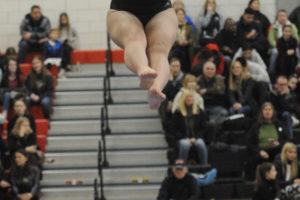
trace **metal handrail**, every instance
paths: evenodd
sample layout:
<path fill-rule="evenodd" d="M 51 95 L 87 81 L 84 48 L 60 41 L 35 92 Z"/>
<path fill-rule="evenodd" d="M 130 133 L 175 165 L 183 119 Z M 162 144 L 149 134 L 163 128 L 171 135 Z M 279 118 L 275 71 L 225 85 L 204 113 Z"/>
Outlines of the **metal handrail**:
<path fill-rule="evenodd" d="M 103 144 L 103 148 L 101 149 L 103 153 L 103 167 L 109 167 L 109 163 L 107 159 L 106 152 L 107 152 L 106 145 L 106 139 L 105 135 L 106 137 L 105 118 L 105 109 L 103 106 L 101 109 L 101 139 Z"/>
<path fill-rule="evenodd" d="M 106 60 L 107 60 L 109 65 L 106 67 L 108 67 L 106 73 L 107 71 L 107 76 L 109 73 L 109 76 L 115 76 L 115 73 L 113 69 L 112 55 L 111 46 L 111 42 L 110 44 L 111 39 L 109 34 L 107 31 L 107 45 L 106 56 Z"/>
<path fill-rule="evenodd" d="M 103 170 L 102 154 L 102 148 L 101 141 L 99 141 L 98 146 L 98 173 L 100 180 L 100 193 L 101 195 L 100 200 L 107 200 L 105 199 L 104 190 L 103 175 L 102 168 Z"/>
<path fill-rule="evenodd" d="M 98 181 L 96 177 L 94 180 L 94 200 L 100 200 L 99 196 L 98 187 Z"/>
<path fill-rule="evenodd" d="M 111 94 L 110 96 L 109 93 L 107 89 L 104 89 L 103 95 L 103 100 L 104 110 L 105 108 L 104 117 L 106 117 L 102 119 L 105 119 L 105 134 L 110 134 L 111 132 L 110 128 L 109 127 L 109 121 L 108 106 L 110 102 L 112 102 Z M 103 80 L 103 82 L 104 88 L 107 88 L 108 82 L 108 80 L 106 76 Z"/>

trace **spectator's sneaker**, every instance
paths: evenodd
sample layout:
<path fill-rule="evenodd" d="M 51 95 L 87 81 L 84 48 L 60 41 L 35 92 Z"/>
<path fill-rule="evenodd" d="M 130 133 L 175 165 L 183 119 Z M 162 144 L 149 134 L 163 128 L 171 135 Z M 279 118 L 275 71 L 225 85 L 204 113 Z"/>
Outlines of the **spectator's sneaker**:
<path fill-rule="evenodd" d="M 59 79 L 66 79 L 65 74 L 65 69 L 60 69 L 59 74 L 58 75 Z"/>
<path fill-rule="evenodd" d="M 217 170 L 218 169 L 214 168 L 205 174 L 204 175 L 200 174 L 201 175 L 197 174 L 191 174 L 196 178 L 198 185 L 207 185 L 213 183 L 217 175 Z"/>
<path fill-rule="evenodd" d="M 292 119 L 292 124 L 293 122 L 292 126 L 295 127 L 299 125 L 300 123 L 300 122 L 296 117 L 292 115 L 291 117 Z"/>

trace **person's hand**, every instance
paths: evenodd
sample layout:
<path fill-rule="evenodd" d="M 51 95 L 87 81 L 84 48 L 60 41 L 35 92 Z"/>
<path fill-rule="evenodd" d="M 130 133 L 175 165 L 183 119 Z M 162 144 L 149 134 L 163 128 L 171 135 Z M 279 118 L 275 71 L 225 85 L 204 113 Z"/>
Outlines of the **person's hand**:
<path fill-rule="evenodd" d="M 33 146 L 29 146 L 25 148 L 26 152 L 32 153 L 36 153 L 37 151 L 36 145 L 31 145 Z"/>
<path fill-rule="evenodd" d="M 187 40 L 180 40 L 179 43 L 180 46 L 184 46 L 187 45 L 188 41 L 187 43 Z"/>
<path fill-rule="evenodd" d="M 26 32 L 23 36 L 24 41 L 25 40 L 29 40 L 31 37 L 31 33 L 30 32 Z"/>
<path fill-rule="evenodd" d="M 191 146 L 195 144 L 196 140 L 195 138 L 191 138 L 189 139 L 190 141 Z"/>
<path fill-rule="evenodd" d="M 207 12 L 212 13 L 214 12 L 214 8 L 213 5 L 209 4 L 208 4 L 207 8 Z"/>
<path fill-rule="evenodd" d="M 261 149 L 260 153 L 259 153 L 262 158 L 267 159 L 269 158 L 269 155 L 266 151 L 262 150 Z"/>
<path fill-rule="evenodd" d="M 30 97 L 34 102 L 38 102 L 39 100 L 39 96 L 33 93 L 32 93 Z"/>
<path fill-rule="evenodd" d="M 257 36 L 258 35 L 256 31 L 254 30 L 253 30 L 245 36 L 249 39 L 255 39 Z"/>
<path fill-rule="evenodd" d="M 287 49 L 287 54 L 290 56 L 295 54 L 295 53 L 294 49 L 289 49 L 288 51 Z"/>
<path fill-rule="evenodd" d="M 241 104 L 236 102 L 236 103 L 233 104 L 233 109 L 236 111 L 242 108 L 242 105 Z"/>
<path fill-rule="evenodd" d="M 31 193 L 25 193 L 17 196 L 22 200 L 31 200 L 33 196 Z"/>
<path fill-rule="evenodd" d="M 223 49 L 224 51 L 229 53 L 233 53 L 233 52 L 230 47 L 226 46 L 224 46 Z"/>
<path fill-rule="evenodd" d="M 201 89 L 200 88 L 199 93 L 201 96 L 205 94 L 207 91 L 207 89 L 203 88 L 205 89 Z"/>
<path fill-rule="evenodd" d="M 277 140 L 273 140 L 269 142 L 269 147 L 274 148 L 279 146 L 280 144 Z"/>
<path fill-rule="evenodd" d="M 40 44 L 45 42 L 48 41 L 48 38 L 42 38 L 44 39 L 40 39 L 38 43 Z"/>
<path fill-rule="evenodd" d="M 0 182 L 0 187 L 5 188 L 10 187 L 10 184 L 7 182 L 3 180 Z"/>
<path fill-rule="evenodd" d="M 168 101 L 167 110 L 168 111 L 170 112 L 172 110 L 173 102 L 172 101 Z"/>

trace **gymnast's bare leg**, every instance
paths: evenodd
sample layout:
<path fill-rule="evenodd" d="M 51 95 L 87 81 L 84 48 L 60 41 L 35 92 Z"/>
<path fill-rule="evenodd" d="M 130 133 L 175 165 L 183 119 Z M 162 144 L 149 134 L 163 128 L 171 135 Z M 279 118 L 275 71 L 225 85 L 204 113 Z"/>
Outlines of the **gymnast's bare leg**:
<path fill-rule="evenodd" d="M 165 95 L 161 92 L 168 80 L 169 76 L 169 67 L 167 58 L 170 49 L 175 39 L 177 28 L 177 19 L 175 15 L 174 10 L 170 8 L 155 15 L 147 24 L 145 30 L 141 22 L 131 13 L 124 11 L 111 10 L 108 12 L 107 19 L 108 30 L 113 41 L 122 48 L 125 50 L 125 63 L 129 69 L 136 73 L 140 79 L 140 87 L 144 89 L 149 89 L 148 96 L 150 108 L 154 109 L 158 108 L 161 102 L 165 99 Z"/>

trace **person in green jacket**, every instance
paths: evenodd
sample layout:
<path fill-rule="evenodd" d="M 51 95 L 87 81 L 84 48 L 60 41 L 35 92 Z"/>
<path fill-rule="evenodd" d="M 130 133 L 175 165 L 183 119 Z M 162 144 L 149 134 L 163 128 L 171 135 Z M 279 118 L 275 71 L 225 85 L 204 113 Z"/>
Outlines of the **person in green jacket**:
<path fill-rule="evenodd" d="M 269 73 L 274 73 L 275 69 L 276 61 L 278 55 L 278 51 L 276 48 L 276 43 L 278 39 L 282 37 L 283 32 L 282 29 L 284 25 L 291 25 L 292 29 L 292 35 L 298 42 L 299 44 L 299 39 L 298 30 L 296 26 L 288 20 L 288 15 L 286 11 L 284 10 L 279 10 L 277 14 L 277 19 L 273 25 L 272 23 L 268 37 L 269 44 L 271 48 L 271 54 L 269 66 Z M 298 61 L 300 57 L 299 49 L 297 53 Z"/>

